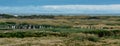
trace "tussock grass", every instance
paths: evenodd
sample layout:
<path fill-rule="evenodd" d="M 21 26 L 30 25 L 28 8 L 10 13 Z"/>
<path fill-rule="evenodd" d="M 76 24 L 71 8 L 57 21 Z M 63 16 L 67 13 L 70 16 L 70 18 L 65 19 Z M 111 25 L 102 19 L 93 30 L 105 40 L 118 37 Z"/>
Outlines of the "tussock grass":
<path fill-rule="evenodd" d="M 111 36 L 117 37 L 115 36 L 119 36 L 119 32 L 118 34 L 119 31 L 110 31 L 117 34 L 110 35 L 108 36 L 106 35 L 101 37 L 100 38 L 98 34 L 100 34 L 98 33 L 104 34 L 103 32 L 105 31 L 101 31 L 97 33 L 94 32 L 96 31 L 92 31 L 88 30 L 84 31 L 79 30 L 79 33 L 78 30 L 74 29 L 74 30 L 72 29 L 74 31 L 68 31 L 71 29 L 68 29 L 69 30 L 65 32 L 61 32 L 67 30 L 67 29 L 60 29 L 63 31 L 61 31 L 57 29 L 56 31 L 52 31 L 53 29 L 50 31 L 51 30 L 47 31 L 49 29 L 46 29 L 46 31 L 39 31 L 41 30 L 36 31 L 30 30 L 32 31 L 27 30 L 29 31 L 5 31 L 7 32 L 3 31 L 2 32 L 1 31 L 0 36 L 5 36 L 1 38 L 0 37 L 0 41 L 3 41 L 1 42 L 0 43 L 0 46 L 12 45 L 10 46 L 114 46 L 112 45 L 117 46 L 119 46 L 120 44 L 119 45 L 120 41 L 119 43 L 120 39 L 118 38 L 114 38 Z M 109 42 L 106 41 L 110 40 L 109 41 Z"/>
<path fill-rule="evenodd" d="M 29 37 L 41 37 L 52 36 L 63 37 L 67 37 L 68 34 L 63 33 L 59 32 L 52 32 L 40 31 L 25 31 L 27 32 L 21 31 L 18 31 L 14 32 L 8 32 L 0 33 L 0 37 L 2 38 L 7 37 L 7 38 L 14 37 L 20 38 Z"/>
<path fill-rule="evenodd" d="M 105 30 L 97 30 L 95 31 L 85 31 L 82 33 L 86 33 L 95 34 L 99 36 L 99 37 L 112 36 L 120 36 L 120 30 L 113 30 L 109 31 Z"/>

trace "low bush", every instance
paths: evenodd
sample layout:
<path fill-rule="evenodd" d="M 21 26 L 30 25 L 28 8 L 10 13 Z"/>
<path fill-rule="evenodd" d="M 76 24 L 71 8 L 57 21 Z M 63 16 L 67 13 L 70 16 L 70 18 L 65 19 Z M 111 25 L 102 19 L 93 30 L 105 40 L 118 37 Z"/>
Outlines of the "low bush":
<path fill-rule="evenodd" d="M 97 31 L 93 30 L 95 31 L 85 31 L 82 33 L 84 33 L 96 34 L 100 37 L 109 36 L 115 36 L 120 35 L 120 31 L 118 30 L 106 31 L 108 30 L 95 30 Z"/>
<path fill-rule="evenodd" d="M 89 34 L 79 33 L 75 33 L 77 34 L 73 34 L 69 36 L 71 38 L 68 40 L 77 41 L 83 41 L 87 40 L 91 41 L 96 42 L 99 40 L 99 37 L 93 34 Z"/>
<path fill-rule="evenodd" d="M 98 42 L 100 38 L 97 36 L 93 34 L 89 34 L 79 33 L 75 33 L 77 34 L 72 34 L 66 39 L 68 40 L 64 40 L 65 45 L 68 46 L 96 46 L 92 44 L 86 45 L 85 43 L 87 42 L 88 44 L 88 40 L 90 42 Z"/>
<path fill-rule="evenodd" d="M 12 37 L 16 37 L 20 38 L 27 37 L 39 37 L 52 36 L 56 36 L 63 37 L 67 37 L 69 35 L 67 33 L 55 32 L 46 32 L 36 31 L 38 32 L 32 31 L 24 31 L 26 32 L 22 31 L 21 32 L 19 31 L 15 32 L 10 32 L 0 33 L 0 37 L 2 38 L 5 37 L 9 37 L 7 38 Z"/>

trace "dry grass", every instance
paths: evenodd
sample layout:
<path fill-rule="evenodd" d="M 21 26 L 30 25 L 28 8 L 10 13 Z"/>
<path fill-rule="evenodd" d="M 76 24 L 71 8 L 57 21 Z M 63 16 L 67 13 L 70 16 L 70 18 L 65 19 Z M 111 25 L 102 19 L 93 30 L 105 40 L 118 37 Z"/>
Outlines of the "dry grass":
<path fill-rule="evenodd" d="M 96 35 L 92 34 L 86 34 L 82 33 L 78 33 L 76 34 L 72 34 L 71 37 L 67 38 L 67 41 L 65 41 L 65 45 L 68 46 L 120 46 L 120 39 L 106 38 L 102 37 L 104 38 L 99 37 L 99 39 Z M 90 39 L 89 40 L 89 38 L 90 38 Z"/>
<path fill-rule="evenodd" d="M 91 37 L 96 37 L 96 35 L 90 34 L 76 33 L 78 34 L 72 34 L 68 37 L 53 37 L 55 36 L 49 37 L 50 36 L 46 37 L 33 37 L 19 38 L 0 38 L 0 46 L 120 46 L 120 39 L 105 38 L 99 38 L 99 40 L 95 42 L 96 41 L 91 41 L 86 39 L 86 38 Z M 76 36 L 80 38 L 85 39 L 85 40 L 76 39 Z"/>
<path fill-rule="evenodd" d="M 0 46 L 53 46 L 57 44 L 58 45 L 62 45 L 62 40 L 60 38 L 52 37 L 41 37 L 43 38 L 37 37 L 31 37 L 29 38 L 0 38 Z"/>
<path fill-rule="evenodd" d="M 111 38 L 106 38 L 102 37 L 102 38 L 92 34 L 90 34 L 78 33 L 80 32 L 69 35 L 69 37 L 57 37 L 53 36 L 49 37 L 51 36 L 43 37 L 33 37 L 17 38 L 0 38 L 0 46 L 120 46 L 120 39 L 118 38 L 119 39 Z M 108 19 L 104 20 L 84 20 L 77 18 L 79 19 L 69 19 L 72 17 L 57 17 L 60 19 L 0 19 L 0 22 L 15 22 L 19 24 L 19 23 L 23 23 L 36 24 L 42 24 L 57 25 L 71 25 L 69 26 L 79 25 L 94 24 L 94 25 L 99 24 L 115 25 L 119 25 L 120 27 L 120 19 L 118 18 L 112 18 L 112 17 Z M 83 18 L 87 17 L 85 16 L 83 17 L 81 18 Z M 73 17 L 71 18 L 75 18 L 77 17 Z M 63 32 L 65 31 L 63 30 L 62 30 Z M 70 29 L 69 31 L 71 31 Z M 68 19 L 65 19 L 66 18 Z"/>
<path fill-rule="evenodd" d="M 119 25 L 120 21 L 108 20 L 87 20 L 75 19 L 71 20 L 63 19 L 0 19 L 0 22 L 15 22 L 19 24 L 19 23 L 23 23 L 36 24 L 43 24 L 56 25 L 73 25 L 71 26 L 76 25 L 81 25 L 91 24 L 98 25 L 96 24 L 101 24 L 114 25 Z"/>

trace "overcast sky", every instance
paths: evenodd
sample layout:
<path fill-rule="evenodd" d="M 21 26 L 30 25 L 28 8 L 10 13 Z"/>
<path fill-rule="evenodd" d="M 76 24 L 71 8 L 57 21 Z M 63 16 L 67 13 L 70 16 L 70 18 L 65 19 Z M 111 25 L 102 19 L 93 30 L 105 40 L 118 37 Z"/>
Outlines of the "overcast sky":
<path fill-rule="evenodd" d="M 27 14 L 25 13 L 29 14 L 28 13 L 32 14 L 36 14 L 37 12 L 37 14 L 42 13 L 63 13 L 61 14 L 65 13 L 64 14 L 68 13 L 69 15 L 69 13 L 76 14 L 76 13 L 79 14 L 120 14 L 120 0 L 0 0 L 0 13 L 13 13 L 11 14 L 15 13 L 17 14 L 18 12 L 18 14 L 22 13 L 25 14 L 23 13 Z"/>

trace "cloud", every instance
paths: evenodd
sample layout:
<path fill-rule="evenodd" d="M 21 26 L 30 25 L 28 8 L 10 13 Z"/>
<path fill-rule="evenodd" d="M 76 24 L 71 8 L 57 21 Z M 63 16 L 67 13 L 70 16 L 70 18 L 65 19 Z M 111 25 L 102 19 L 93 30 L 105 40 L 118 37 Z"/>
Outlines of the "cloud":
<path fill-rule="evenodd" d="M 120 5 L 49 5 L 45 6 L 42 6 L 47 9 L 51 9 L 58 10 L 63 9 L 76 10 L 120 10 Z"/>
<path fill-rule="evenodd" d="M 16 6 L 12 7 L 4 6 L 0 6 L 0 12 L 3 13 L 93 13 L 91 14 L 95 13 L 106 14 L 111 13 L 115 14 L 113 13 L 120 13 L 120 4 L 113 4 L 109 5 L 52 5 L 38 6 Z"/>

